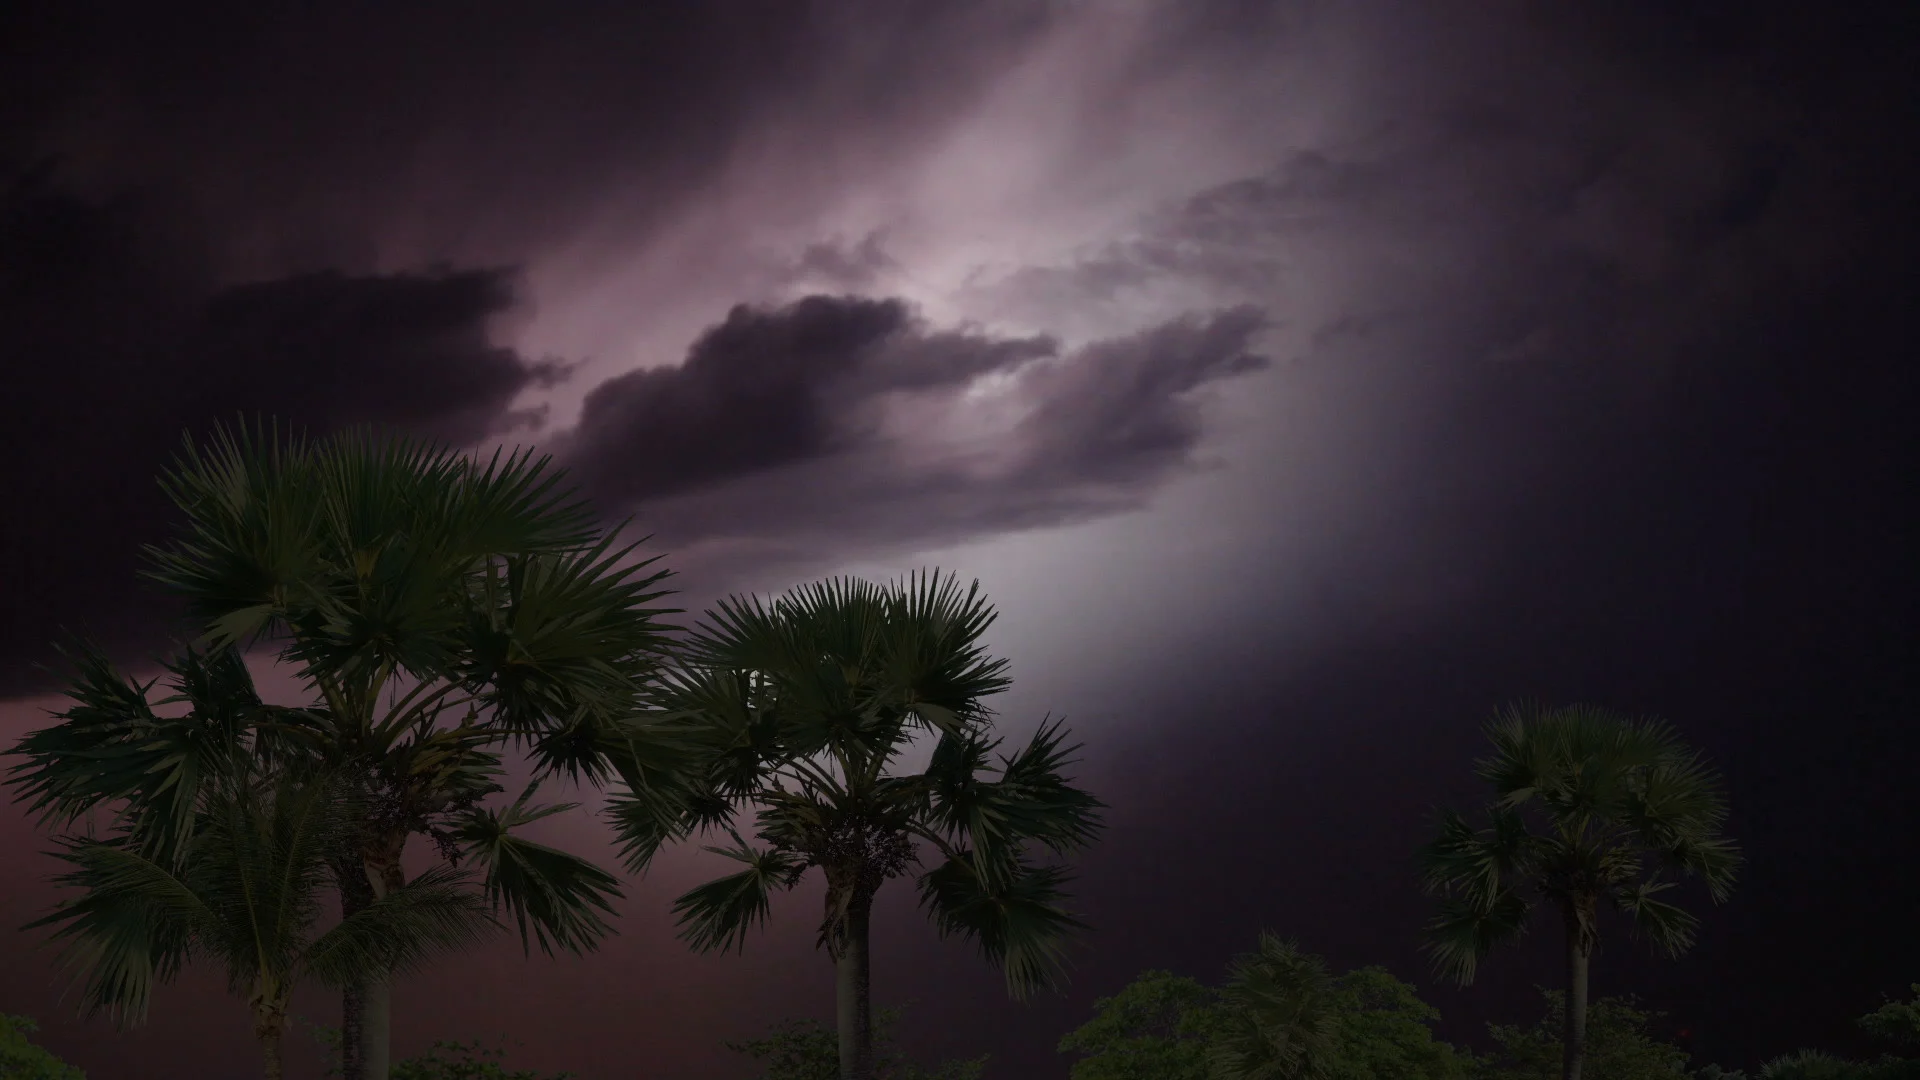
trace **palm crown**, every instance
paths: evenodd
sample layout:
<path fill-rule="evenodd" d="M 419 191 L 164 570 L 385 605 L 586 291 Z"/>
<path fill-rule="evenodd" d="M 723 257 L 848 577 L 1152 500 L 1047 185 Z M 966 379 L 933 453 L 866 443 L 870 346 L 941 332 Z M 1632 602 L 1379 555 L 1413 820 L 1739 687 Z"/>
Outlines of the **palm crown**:
<path fill-rule="evenodd" d="M 979 641 L 995 614 L 980 592 L 934 572 L 888 587 L 839 578 L 797 590 L 770 604 L 736 598 L 722 603 L 690 638 L 687 663 L 667 679 L 663 699 L 671 710 L 700 724 L 710 750 L 704 783 L 686 819 L 686 827 L 729 829 L 735 845 L 708 849 L 743 863 L 746 869 L 690 891 L 675 903 L 685 936 L 699 949 L 735 947 L 767 915 L 771 892 L 793 887 L 810 868 L 822 869 L 828 886 L 820 942 L 837 953 L 852 914 L 887 880 L 910 871 L 924 843 L 939 854 L 940 863 L 918 876 L 922 901 L 942 931 L 971 939 L 1000 966 L 1016 994 L 1050 983 L 1057 974 L 1065 933 L 1080 924 L 1062 908 L 1064 871 L 1032 861 L 1030 847 L 1070 853 L 1095 837 L 1099 802 L 1063 777 L 1072 752 L 1059 724 L 1043 724 L 1023 748 L 995 762 L 988 698 L 1008 687 L 1005 662 L 988 656 Z M 897 772 L 903 753 L 921 735 L 936 739 L 929 763 L 919 772 Z M 642 828 L 627 828 L 629 856 L 643 862 L 661 839 Z M 736 821 L 751 806 L 761 848 L 742 839 Z"/>
<path fill-rule="evenodd" d="M 96 654 L 83 650 L 61 722 L 22 741 L 11 780 L 49 819 L 68 820 L 92 807 L 122 804 L 136 841 L 149 855 L 182 850 L 189 841 L 197 790 L 239 760 L 267 760 L 297 772 L 327 771 L 354 788 L 362 816 L 335 870 L 348 912 L 405 883 L 400 858 L 410 835 L 430 835 L 447 858 L 483 869 L 485 894 L 511 914 L 529 948 L 584 950 L 604 935 L 618 881 L 593 863 L 513 835 L 516 826 L 568 808 L 534 804 L 531 787 L 505 811 L 481 805 L 500 789 L 501 750 L 518 746 L 543 775 L 600 783 L 615 775 L 644 798 L 626 810 L 630 819 L 651 810 L 671 829 L 680 749 L 641 709 L 666 644 L 659 573 L 595 525 L 590 506 L 568 494 L 548 460 L 522 452 L 474 461 L 441 447 L 355 432 L 316 441 L 245 426 L 188 446 L 162 480 L 186 523 L 172 542 L 149 550 L 152 579 L 186 604 L 199 640 L 171 669 L 183 715 L 161 715 L 145 698 L 150 687 L 124 679 Z M 240 649 L 269 646 L 309 689 L 312 704 L 290 709 L 262 704 L 240 658 Z"/>
<path fill-rule="evenodd" d="M 1440 966 L 1464 983 L 1472 981 L 1480 957 L 1523 931 L 1534 900 L 1543 900 L 1560 909 L 1588 952 L 1597 934 L 1595 916 L 1603 902 L 1624 912 L 1637 930 L 1671 954 L 1687 949 L 1699 920 L 1662 896 L 1675 885 L 1667 874 L 1698 876 L 1716 902 L 1726 898 L 1740 862 L 1736 847 L 1719 834 L 1727 813 L 1717 774 L 1664 723 L 1627 720 L 1593 706 L 1546 710 L 1524 707 L 1506 710 L 1488 730 L 1495 751 L 1478 764 L 1478 775 L 1490 786 L 1489 828 L 1477 831 L 1459 814 L 1448 812 L 1426 859 L 1426 883 L 1443 897 L 1441 913 L 1433 925 L 1429 949 Z"/>
<path fill-rule="evenodd" d="M 207 645 L 276 643 L 355 747 L 378 754 L 444 716 L 461 717 L 523 742 L 544 769 L 597 778 L 626 761 L 627 728 L 664 647 L 658 585 L 665 575 L 595 526 L 591 507 L 568 494 L 548 459 L 521 452 L 479 463 L 441 447 L 356 432 L 316 442 L 244 429 L 218 432 L 205 448 L 191 444 L 162 482 L 187 519 L 187 529 L 170 544 L 150 549 L 153 580 L 185 601 Z"/>

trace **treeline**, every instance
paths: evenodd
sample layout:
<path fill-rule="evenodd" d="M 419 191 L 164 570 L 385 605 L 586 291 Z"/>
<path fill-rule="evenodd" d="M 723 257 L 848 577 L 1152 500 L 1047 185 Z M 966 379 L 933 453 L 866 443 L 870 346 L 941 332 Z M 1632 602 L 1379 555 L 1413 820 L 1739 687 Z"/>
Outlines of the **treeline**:
<path fill-rule="evenodd" d="M 85 1011 L 131 1024 L 190 961 L 222 967 L 260 1045 L 263 1074 L 280 1077 L 294 987 L 314 981 L 339 990 L 338 1071 L 348 1080 L 508 1076 L 498 1058 L 454 1043 L 407 1062 L 389 1057 L 395 976 L 505 930 L 542 953 L 590 951 L 609 934 L 626 886 L 666 845 L 704 840 L 730 871 L 672 900 L 682 938 L 696 950 L 744 949 L 776 895 L 813 878 L 826 893 L 816 938 L 834 968 L 835 1027 L 792 1024 L 739 1046 L 777 1080 L 979 1077 L 983 1061 L 919 1070 L 895 1049 L 872 1005 L 869 920 L 878 891 L 904 877 L 941 934 L 971 943 L 1018 996 L 1058 985 L 1076 932 L 1065 861 L 1098 839 L 1103 803 L 1071 778 L 1076 750 L 1061 723 L 1043 718 L 1028 738 L 1006 746 L 992 704 L 1009 686 L 1006 661 L 982 645 L 996 612 L 978 588 L 932 571 L 887 584 L 828 579 L 768 600 L 731 596 L 683 627 L 665 605 L 667 574 L 573 494 L 549 460 L 518 452 L 478 461 L 439 447 L 356 432 L 313 441 L 261 425 L 191 443 L 162 477 L 180 526 L 148 549 L 147 576 L 190 616 L 159 680 L 138 682 L 85 644 L 71 648 L 65 709 L 14 747 L 7 783 L 55 835 L 64 899 L 35 925 L 65 945 Z M 1671 956 L 1690 948 L 1699 922 L 1681 885 L 1724 900 L 1740 867 L 1718 773 L 1668 725 L 1592 707 L 1517 705 L 1489 723 L 1480 811 L 1447 814 L 1408 878 L 1435 898 L 1425 943 L 1438 973 L 1464 984 L 1542 913 L 1558 926 L 1568 974 L 1540 1024 L 1490 1031 L 1494 1049 L 1474 1054 L 1434 1040 L 1429 1007 L 1378 968 L 1332 976 L 1318 958 L 1268 935 L 1215 988 L 1156 972 L 1101 1003 L 1095 1020 L 1066 1038 L 1076 1080 L 1518 1077 L 1606 1080 L 1689 1075 L 1629 1001 L 1588 1002 L 1589 968 L 1601 936 L 1621 930 Z M 554 784 L 597 792 L 623 860 L 618 870 L 529 839 L 525 827 L 577 806 L 541 797 Z M 1849 1064 L 1814 1056 L 1768 1065 L 1767 1077 L 1893 1077 L 1905 1063 Z M 270 661 L 309 692 L 301 705 L 270 704 L 259 695 L 247 656 Z M 37 1061 L 16 1024 L 0 1051 Z M 1904 1014 L 1891 1005 L 1874 1030 L 1898 1036 Z M 507 790 L 508 762 L 531 768 L 532 780 Z M 404 857 L 425 847 L 433 865 L 410 874 Z"/>
<path fill-rule="evenodd" d="M 1215 1080 L 1222 1059 L 1239 1059 L 1248 1033 L 1265 1030 L 1265 1042 L 1289 1063 L 1271 1074 L 1339 1080 L 1556 1080 L 1564 1069 L 1565 993 L 1546 989 L 1543 1012 L 1530 1024 L 1491 1024 L 1480 1047 L 1456 1047 L 1434 1035 L 1439 1013 L 1410 986 L 1380 967 L 1364 967 L 1333 977 L 1319 958 L 1301 953 L 1294 944 L 1267 937 L 1216 986 L 1163 971 L 1147 972 L 1114 995 L 1095 1002 L 1093 1019 L 1065 1037 L 1058 1048 L 1073 1059 L 1069 1080 Z M 1888 1048 L 1874 1060 L 1854 1061 L 1813 1050 L 1777 1057 L 1750 1073 L 1699 1060 L 1655 1032 L 1660 1015 L 1643 1009 L 1631 998 L 1604 998 L 1589 1004 L 1584 1069 L 1597 1080 L 1829 1080 L 1911 1080 L 1919 1077 L 1920 1049 L 1920 983 L 1909 1000 L 1887 1003 L 1858 1022 Z M 1261 1017 L 1288 1017 L 1278 1025 Z M 766 1080 L 789 1080 L 770 1072 Z"/>

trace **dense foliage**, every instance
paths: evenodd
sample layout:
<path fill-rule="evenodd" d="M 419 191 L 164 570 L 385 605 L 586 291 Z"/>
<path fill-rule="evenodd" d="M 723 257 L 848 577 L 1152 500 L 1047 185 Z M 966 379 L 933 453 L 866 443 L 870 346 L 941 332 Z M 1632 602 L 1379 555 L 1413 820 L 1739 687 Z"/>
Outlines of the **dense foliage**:
<path fill-rule="evenodd" d="M 1392 1076 L 1415 1080 L 1465 1080 L 1471 1061 L 1432 1034 L 1439 1014 L 1408 985 L 1379 967 L 1362 968 L 1337 977 L 1327 975 L 1320 960 L 1269 934 L 1256 951 L 1236 960 L 1222 988 L 1162 971 L 1147 972 L 1113 996 L 1096 1001 L 1094 1018 L 1062 1039 L 1060 1052 L 1076 1055 L 1070 1080 L 1218 1080 L 1229 1077 L 1322 1077 L 1339 1080 Z"/>
<path fill-rule="evenodd" d="M 1438 1013 L 1409 986 L 1379 967 L 1362 968 L 1318 982 L 1313 959 L 1268 938 L 1263 949 L 1237 961 L 1225 986 L 1216 987 L 1165 971 L 1147 971 L 1112 996 L 1095 1000 L 1093 1017 L 1060 1041 L 1060 1052 L 1073 1055 L 1070 1080 L 1227 1080 L 1246 1075 L 1213 1051 L 1234 1032 L 1238 1003 L 1231 987 L 1266 955 L 1302 978 L 1290 983 L 1290 1006 L 1260 1024 L 1241 1016 L 1241 1024 L 1264 1029 L 1272 1042 L 1314 1046 L 1314 1054 L 1266 1063 L 1265 1080 L 1404 1078 L 1408 1080 L 1557 1080 L 1564 1068 L 1565 993 L 1547 989 L 1541 1016 L 1527 1024 L 1489 1024 L 1480 1052 L 1451 1045 L 1433 1036 Z M 1590 1004 L 1585 1063 L 1590 1075 L 1605 1080 L 1920 1080 L 1920 1061 L 1888 1054 L 1866 1062 L 1809 1050 L 1778 1057 L 1751 1074 L 1691 1060 L 1688 1052 L 1656 1034 L 1659 1017 L 1628 998 L 1602 998 Z M 1920 987 L 1909 1001 L 1890 1001 L 1858 1021 L 1864 1030 L 1908 1051 L 1920 1048 Z M 1269 978 L 1269 988 L 1283 986 L 1281 979 Z"/>
<path fill-rule="evenodd" d="M 1586 1032 L 1586 1065 L 1592 1076 L 1606 1080 L 1686 1080 L 1690 1077 L 1688 1052 L 1655 1037 L 1648 1029 L 1655 1016 L 1637 1007 L 1631 999 L 1601 999 L 1590 1004 Z M 1491 1025 L 1488 1032 L 1496 1049 L 1480 1065 L 1480 1075 L 1487 1080 L 1554 1080 L 1562 1074 L 1565 993 L 1555 990 L 1545 992 L 1547 1007 L 1544 1015 L 1533 1025 Z"/>
<path fill-rule="evenodd" d="M 29 1018 L 0 1013 L 0 1076 L 10 1080 L 85 1080 L 85 1074 L 79 1069 L 66 1064 L 50 1052 L 30 1041 L 28 1037 L 37 1030 L 37 1025 Z"/>

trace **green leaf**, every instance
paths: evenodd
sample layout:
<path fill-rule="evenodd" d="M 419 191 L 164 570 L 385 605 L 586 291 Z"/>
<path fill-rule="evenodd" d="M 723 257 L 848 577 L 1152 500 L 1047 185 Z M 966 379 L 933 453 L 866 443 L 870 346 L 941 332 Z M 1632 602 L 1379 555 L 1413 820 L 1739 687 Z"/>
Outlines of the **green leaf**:
<path fill-rule="evenodd" d="M 1263 933 L 1256 951 L 1235 961 L 1223 994 L 1226 1013 L 1224 1028 L 1213 1043 L 1211 1058 L 1214 1076 L 1220 1080 L 1326 1077 L 1332 1072 L 1339 1050 L 1339 1019 L 1331 979 L 1321 958 L 1302 952 L 1294 943 Z"/>
<path fill-rule="evenodd" d="M 1065 973 L 1065 948 L 1070 935 L 1086 926 L 1062 907 L 1068 874 L 1058 867 L 1017 866 L 1011 873 L 983 874 L 969 858 L 952 858 L 919 878 L 921 901 L 943 936 L 955 935 L 975 943 L 984 957 L 1004 971 L 1009 992 L 1017 998 L 1062 985 Z"/>
<path fill-rule="evenodd" d="M 406 972 L 416 969 L 441 952 L 465 950 L 478 944 L 497 927 L 488 906 L 465 875 L 449 867 L 435 867 L 346 918 L 318 938 L 305 953 L 304 967 L 320 980 L 332 986 L 342 986 L 363 978 L 370 972 Z"/>
<path fill-rule="evenodd" d="M 745 869 L 694 888 L 677 899 L 672 909 L 681 928 L 679 936 L 699 952 L 743 949 L 747 933 L 768 921 L 771 893 L 791 887 L 791 878 L 804 865 L 786 852 L 752 848 L 736 832 L 732 848 L 708 847 L 703 849 L 743 864 Z"/>
<path fill-rule="evenodd" d="M 569 809 L 573 805 L 539 806 L 528 802 L 538 785 L 529 785 L 516 802 L 503 811 L 477 809 L 469 813 L 456 834 L 466 853 L 485 873 L 484 892 L 493 907 L 509 911 L 527 949 L 535 942 L 550 956 L 557 948 L 582 953 L 613 930 L 606 917 L 613 913 L 612 901 L 623 896 L 618 879 L 588 860 L 513 835 L 513 829 Z"/>
<path fill-rule="evenodd" d="M 1095 1000 L 1093 1019 L 1062 1038 L 1058 1051 L 1080 1056 L 1071 1069 L 1070 1080 L 1210 1080 L 1208 1056 L 1210 1045 L 1225 1022 L 1219 992 L 1192 979 L 1161 971 L 1148 971 L 1113 996 Z"/>
<path fill-rule="evenodd" d="M 50 1052 L 32 1043 L 27 1037 L 38 1029 L 30 1018 L 0 1013 L 0 1075 L 12 1080 L 85 1080 L 84 1072 L 61 1061 Z"/>

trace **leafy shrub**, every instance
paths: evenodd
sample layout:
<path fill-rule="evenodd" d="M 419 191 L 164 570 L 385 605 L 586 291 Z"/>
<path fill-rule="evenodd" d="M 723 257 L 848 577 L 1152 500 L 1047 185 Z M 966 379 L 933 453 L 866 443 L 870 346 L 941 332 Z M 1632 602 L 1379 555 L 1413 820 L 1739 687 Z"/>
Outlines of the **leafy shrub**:
<path fill-rule="evenodd" d="M 35 1022 L 28 1018 L 0 1013 L 0 1076 L 10 1080 L 85 1080 L 84 1072 L 63 1062 L 50 1052 L 30 1041 L 27 1036 L 38 1030 Z"/>

